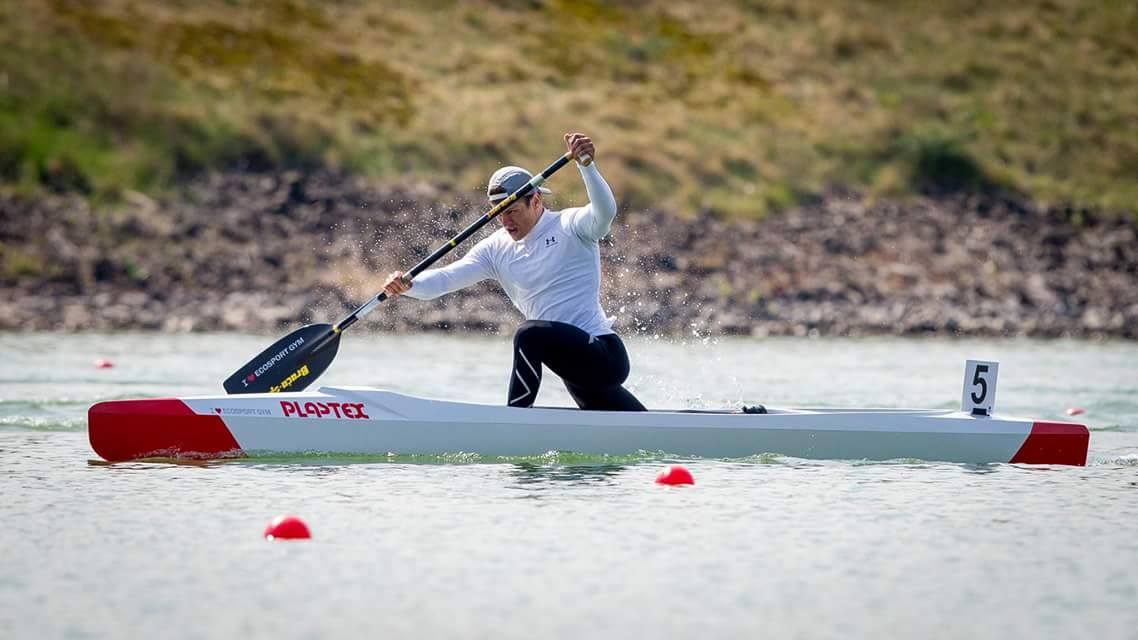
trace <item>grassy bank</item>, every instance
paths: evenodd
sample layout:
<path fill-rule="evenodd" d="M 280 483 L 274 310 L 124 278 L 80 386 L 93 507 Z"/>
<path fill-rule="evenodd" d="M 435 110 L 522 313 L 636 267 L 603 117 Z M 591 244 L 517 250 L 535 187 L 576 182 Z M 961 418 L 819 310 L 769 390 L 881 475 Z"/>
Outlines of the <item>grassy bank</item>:
<path fill-rule="evenodd" d="M 632 206 L 662 206 L 686 213 L 709 209 L 729 215 L 759 215 L 839 183 L 888 195 L 931 190 L 1017 189 L 1039 200 L 1133 210 L 1138 197 L 1138 14 L 1133 2 L 1046 0 L 995 4 L 961 0 L 863 3 L 804 0 L 609 3 L 590 1 L 431 2 L 155 0 L 17 0 L 0 7 L 0 180 L 22 189 L 80 190 L 94 197 L 115 197 L 126 189 L 158 192 L 206 168 L 334 166 L 381 177 L 432 176 L 458 191 L 475 190 L 498 163 L 543 164 L 559 151 L 559 133 L 582 128 L 596 137 L 606 173 Z M 573 192 L 572 181 L 560 180 L 559 189 Z"/>

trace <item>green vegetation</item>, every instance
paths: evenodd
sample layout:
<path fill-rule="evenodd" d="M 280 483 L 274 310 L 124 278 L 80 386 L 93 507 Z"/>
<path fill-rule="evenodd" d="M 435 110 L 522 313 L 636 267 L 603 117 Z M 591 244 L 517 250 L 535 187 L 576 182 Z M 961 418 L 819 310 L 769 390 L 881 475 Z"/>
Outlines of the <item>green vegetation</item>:
<path fill-rule="evenodd" d="M 429 176 L 457 191 L 473 190 L 499 162 L 541 166 L 559 151 L 562 131 L 583 129 L 596 137 L 606 173 L 632 205 L 757 216 L 839 183 L 885 194 L 1011 188 L 1041 200 L 1133 210 L 1138 189 L 1138 6 L 1123 1 L 1032 0 L 1020 3 L 790 0 L 740 0 L 712 3 L 647 0 L 631 3 L 577 0 L 381 3 L 352 0 L 17 0 L 0 7 L 0 181 L 25 189 L 69 190 L 111 199 L 126 190 L 161 191 L 204 169 L 335 166 L 380 177 Z M 577 196 L 571 180 L 555 185 Z"/>

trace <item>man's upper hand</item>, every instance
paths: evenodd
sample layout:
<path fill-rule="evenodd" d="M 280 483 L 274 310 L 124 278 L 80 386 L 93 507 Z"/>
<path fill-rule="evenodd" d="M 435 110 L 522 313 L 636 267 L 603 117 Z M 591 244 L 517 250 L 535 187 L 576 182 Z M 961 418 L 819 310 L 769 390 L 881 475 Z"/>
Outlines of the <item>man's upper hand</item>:
<path fill-rule="evenodd" d="M 582 133 L 566 133 L 564 136 L 567 147 L 575 159 L 580 161 L 586 156 L 591 159 L 595 159 L 595 147 L 593 141 L 589 137 Z"/>

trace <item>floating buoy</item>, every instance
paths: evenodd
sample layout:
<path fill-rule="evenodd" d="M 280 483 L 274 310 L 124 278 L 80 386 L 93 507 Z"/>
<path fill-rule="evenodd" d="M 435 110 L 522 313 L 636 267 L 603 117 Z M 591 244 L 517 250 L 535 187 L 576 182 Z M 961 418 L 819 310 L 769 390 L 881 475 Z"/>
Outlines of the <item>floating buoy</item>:
<path fill-rule="evenodd" d="M 656 476 L 655 482 L 659 484 L 670 485 L 689 485 L 694 484 L 694 479 L 691 473 L 685 467 L 678 465 L 673 465 Z"/>
<path fill-rule="evenodd" d="M 108 369 L 114 367 L 113 363 L 109 360 L 100 358 L 95 360 L 93 364 L 96 368 L 101 369 Z"/>
<path fill-rule="evenodd" d="M 1066 414 L 1069 416 L 1077 416 L 1085 413 L 1085 409 L 1078 407 L 1071 407 L 1066 410 Z"/>
<path fill-rule="evenodd" d="M 310 532 L 307 526 L 300 518 L 290 515 L 283 515 L 277 517 L 268 524 L 264 531 L 264 537 L 269 540 L 282 540 L 307 539 L 311 538 Z"/>

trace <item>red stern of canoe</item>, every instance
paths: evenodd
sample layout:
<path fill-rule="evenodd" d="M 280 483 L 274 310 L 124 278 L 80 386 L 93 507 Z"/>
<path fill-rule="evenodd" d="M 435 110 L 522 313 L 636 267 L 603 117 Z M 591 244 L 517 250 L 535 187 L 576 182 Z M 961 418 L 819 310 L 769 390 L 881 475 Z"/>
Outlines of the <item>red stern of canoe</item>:
<path fill-rule="evenodd" d="M 1033 422 L 1030 434 L 1010 462 L 1014 463 L 1035 464 L 1058 464 L 1084 466 L 1087 458 L 1090 436 L 1087 427 L 1080 424 L 1056 422 Z"/>

